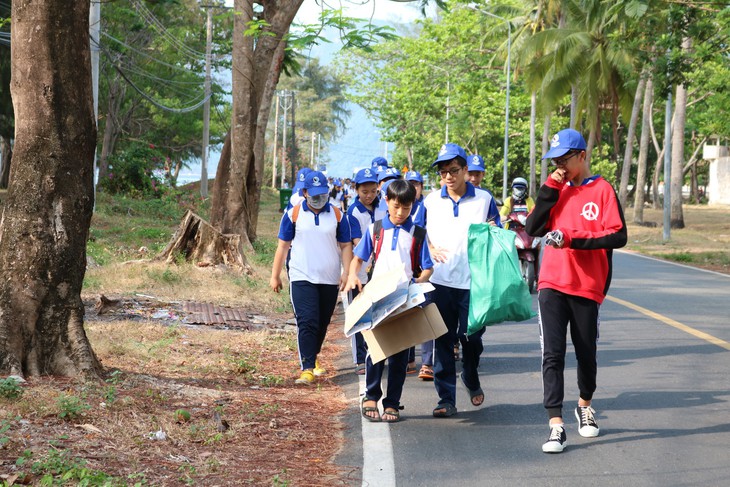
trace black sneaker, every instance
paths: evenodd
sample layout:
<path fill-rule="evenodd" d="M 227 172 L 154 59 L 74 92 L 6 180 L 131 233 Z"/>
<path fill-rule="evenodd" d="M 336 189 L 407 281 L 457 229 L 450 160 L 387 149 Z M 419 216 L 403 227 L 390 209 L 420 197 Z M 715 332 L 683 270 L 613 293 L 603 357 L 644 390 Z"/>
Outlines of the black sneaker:
<path fill-rule="evenodd" d="M 579 434 L 583 437 L 598 437 L 600 430 L 595 420 L 594 415 L 595 411 L 590 406 L 584 407 L 578 406 L 575 411 L 575 415 L 579 423 Z"/>
<path fill-rule="evenodd" d="M 567 445 L 567 438 L 564 427 L 563 425 L 555 425 L 551 426 L 550 435 L 547 442 L 542 445 L 543 452 L 548 453 L 561 453 Z"/>

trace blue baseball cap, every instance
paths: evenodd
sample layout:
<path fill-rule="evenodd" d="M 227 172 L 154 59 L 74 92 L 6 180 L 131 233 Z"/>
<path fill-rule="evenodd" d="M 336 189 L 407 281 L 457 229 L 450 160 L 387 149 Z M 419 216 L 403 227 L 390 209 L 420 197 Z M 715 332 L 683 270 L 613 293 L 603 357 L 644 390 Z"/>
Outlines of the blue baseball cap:
<path fill-rule="evenodd" d="M 476 171 L 485 172 L 485 166 L 483 158 L 479 155 L 472 155 L 467 157 L 467 161 L 468 171 Z"/>
<path fill-rule="evenodd" d="M 400 178 L 401 176 L 400 172 L 396 169 L 392 167 L 389 167 L 384 170 L 378 173 L 378 183 L 388 179 L 393 179 Z"/>
<path fill-rule="evenodd" d="M 573 129 L 564 129 L 555 134 L 551 140 L 550 149 L 541 159 L 547 159 L 558 158 L 564 155 L 569 151 L 573 149 L 580 150 L 586 150 L 586 142 L 582 135 L 577 131 Z"/>
<path fill-rule="evenodd" d="M 442 145 L 436 160 L 432 165 L 434 168 L 439 162 L 449 161 L 455 158 L 459 158 L 466 163 L 466 154 L 463 148 L 456 144 L 451 143 L 447 143 Z"/>
<path fill-rule="evenodd" d="M 385 200 L 387 195 L 387 189 L 391 182 L 392 182 L 396 179 L 392 179 L 385 181 L 380 189 L 380 191 L 382 195 L 383 200 Z"/>
<path fill-rule="evenodd" d="M 423 178 L 421 174 L 417 171 L 408 171 L 405 176 L 406 181 L 414 181 L 418 182 L 423 183 Z"/>
<path fill-rule="evenodd" d="M 335 178 L 333 181 L 333 185 L 341 187 L 342 185 L 342 183 L 340 179 L 339 178 Z"/>
<path fill-rule="evenodd" d="M 314 196 L 322 194 L 327 194 L 329 190 L 326 176 L 322 173 L 318 171 L 312 171 L 307 174 L 305 178 L 304 189 L 306 189 L 309 195 Z"/>
<path fill-rule="evenodd" d="M 313 170 L 309 167 L 305 167 L 300 169 L 297 174 L 297 178 L 294 186 L 292 191 L 298 191 L 304 188 L 305 179 L 307 174 Z"/>
<path fill-rule="evenodd" d="M 378 182 L 377 175 L 376 171 L 372 168 L 365 168 L 358 171 L 355 176 L 354 181 L 356 184 L 360 184 L 372 182 L 376 183 Z"/>
<path fill-rule="evenodd" d="M 373 159 L 371 163 L 371 167 L 378 167 L 376 166 L 388 167 L 388 161 L 383 157 L 378 156 Z"/>

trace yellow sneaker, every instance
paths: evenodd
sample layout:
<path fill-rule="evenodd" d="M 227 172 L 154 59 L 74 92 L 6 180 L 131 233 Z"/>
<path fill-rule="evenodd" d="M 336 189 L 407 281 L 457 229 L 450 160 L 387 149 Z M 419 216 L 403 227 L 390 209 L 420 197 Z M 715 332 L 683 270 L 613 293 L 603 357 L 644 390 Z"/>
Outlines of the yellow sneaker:
<path fill-rule="evenodd" d="M 326 373 L 326 369 L 320 366 L 318 359 L 315 363 L 315 367 L 314 367 L 313 371 L 312 371 L 315 377 L 319 377 L 325 374 Z"/>
<path fill-rule="evenodd" d="M 295 380 L 295 384 L 300 385 L 310 385 L 314 384 L 315 380 L 315 376 L 312 369 L 305 369 L 301 374 L 299 378 Z"/>

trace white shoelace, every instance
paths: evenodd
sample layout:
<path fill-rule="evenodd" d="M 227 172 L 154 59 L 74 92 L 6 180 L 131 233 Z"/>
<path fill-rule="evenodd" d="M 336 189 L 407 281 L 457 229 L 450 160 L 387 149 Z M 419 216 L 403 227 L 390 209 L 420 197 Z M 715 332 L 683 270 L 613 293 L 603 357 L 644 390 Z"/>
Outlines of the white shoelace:
<path fill-rule="evenodd" d="M 548 441 L 559 441 L 561 440 L 561 436 L 564 429 L 565 428 L 561 425 L 557 426 L 552 426 L 551 428 L 551 432 Z"/>
<path fill-rule="evenodd" d="M 595 426 L 595 420 L 594 415 L 595 411 L 592 407 L 588 406 L 589 407 L 579 407 L 581 412 L 581 416 L 582 422 L 586 424 L 591 426 Z"/>

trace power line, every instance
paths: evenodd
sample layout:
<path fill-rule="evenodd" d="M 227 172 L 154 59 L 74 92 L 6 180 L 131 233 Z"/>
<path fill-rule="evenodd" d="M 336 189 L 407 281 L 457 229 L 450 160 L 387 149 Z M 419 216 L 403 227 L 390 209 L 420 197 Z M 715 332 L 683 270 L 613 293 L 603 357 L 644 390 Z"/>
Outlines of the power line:
<path fill-rule="evenodd" d="M 100 33 L 105 37 L 106 37 L 138 54 L 164 66 L 168 67 L 175 70 L 187 73 L 191 72 L 188 69 L 173 65 L 160 60 L 135 48 L 128 44 L 110 35 L 105 32 Z"/>
<path fill-rule="evenodd" d="M 172 34 L 164 26 L 154 15 L 150 10 L 139 1 L 136 0 L 132 2 L 137 12 L 147 23 L 155 28 L 162 36 L 166 38 L 182 52 L 199 60 L 198 58 L 205 58 L 205 54 L 195 50 L 189 47 Z"/>
<path fill-rule="evenodd" d="M 203 99 L 198 102 L 195 105 L 183 108 L 177 108 L 169 107 L 158 102 L 148 95 L 126 76 L 122 70 L 115 64 L 114 67 L 123 79 L 144 98 L 157 107 L 163 110 L 175 113 L 187 113 L 195 110 L 203 105 L 210 97 L 203 95 Z"/>

